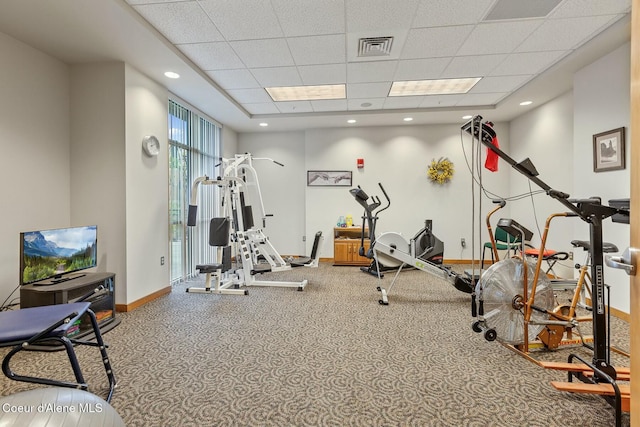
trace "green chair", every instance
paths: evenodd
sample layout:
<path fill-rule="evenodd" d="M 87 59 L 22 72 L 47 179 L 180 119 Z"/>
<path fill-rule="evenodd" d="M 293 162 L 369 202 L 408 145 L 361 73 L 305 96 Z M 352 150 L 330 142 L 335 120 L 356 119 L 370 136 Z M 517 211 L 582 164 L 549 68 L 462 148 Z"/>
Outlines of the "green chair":
<path fill-rule="evenodd" d="M 520 248 L 521 244 L 519 237 L 513 236 L 501 228 L 496 228 L 494 235 L 495 244 L 497 250 L 508 251 L 508 255 L 513 249 L 514 254 Z M 481 265 L 484 266 L 484 264 L 486 249 L 489 249 L 491 254 L 492 264 L 500 260 L 496 260 L 494 256 L 494 252 L 492 246 L 492 242 L 485 242 L 483 246 L 483 251 L 482 256 Z"/>

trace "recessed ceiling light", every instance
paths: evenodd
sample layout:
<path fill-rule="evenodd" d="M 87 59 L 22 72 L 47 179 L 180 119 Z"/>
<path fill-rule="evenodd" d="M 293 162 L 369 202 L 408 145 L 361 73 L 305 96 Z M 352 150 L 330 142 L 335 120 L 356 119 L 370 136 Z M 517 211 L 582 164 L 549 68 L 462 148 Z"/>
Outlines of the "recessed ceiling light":
<path fill-rule="evenodd" d="M 286 101 L 319 100 L 334 99 L 342 99 L 346 98 L 346 90 L 344 84 L 339 84 L 337 85 L 300 86 L 282 87 L 269 87 L 265 89 L 275 102 Z"/>
<path fill-rule="evenodd" d="M 360 106 L 364 108 L 367 108 L 372 106 L 372 103 L 370 102 L 364 102 L 363 104 L 362 102 Z"/>
<path fill-rule="evenodd" d="M 467 120 L 472 118 L 474 116 L 470 115 L 466 115 L 461 117 L 463 118 L 461 119 Z"/>
<path fill-rule="evenodd" d="M 410 81 L 394 81 L 388 96 L 409 96 L 426 95 L 449 94 L 459 94 L 466 93 L 482 78 L 476 78 L 446 79 Z"/>
<path fill-rule="evenodd" d="M 406 122 L 409 122 L 413 120 L 413 118 L 411 117 L 406 117 L 402 119 Z"/>
<path fill-rule="evenodd" d="M 176 79 L 180 77 L 181 76 L 177 73 L 169 71 L 168 71 L 164 73 L 165 76 L 172 79 Z"/>
<path fill-rule="evenodd" d="M 519 104 L 520 106 L 524 106 L 531 105 L 532 103 L 532 101 L 524 101 Z"/>
<path fill-rule="evenodd" d="M 356 120 L 354 119 L 350 119 L 346 121 L 348 122 L 346 123 L 354 124 L 352 123 L 356 123 Z"/>
<path fill-rule="evenodd" d="M 268 125 L 269 124 L 265 122 L 261 122 L 260 124 L 259 122 L 259 126 L 263 127 L 267 127 Z"/>

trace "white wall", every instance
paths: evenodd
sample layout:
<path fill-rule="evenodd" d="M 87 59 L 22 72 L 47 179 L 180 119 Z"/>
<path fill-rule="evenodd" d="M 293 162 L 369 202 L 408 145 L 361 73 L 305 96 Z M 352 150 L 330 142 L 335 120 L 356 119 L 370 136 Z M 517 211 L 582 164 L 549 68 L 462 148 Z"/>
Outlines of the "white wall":
<path fill-rule="evenodd" d="M 573 172 L 573 93 L 569 92 L 513 120 L 510 127 L 511 149 L 509 155 L 517 161 L 521 161 L 529 157 L 539 172 L 538 178 L 553 188 L 576 197 L 583 197 L 574 193 Z M 546 220 L 549 214 L 568 211 L 566 207 L 542 192 L 520 200 L 509 202 L 511 217 L 534 233 L 532 245 L 539 247 Z M 547 241 L 547 248 L 569 252 L 574 250 L 570 243 L 573 238 L 573 224 L 581 220 L 570 218 L 556 218 L 552 221 Z M 505 163 L 501 162 L 505 169 L 510 167 L 510 194 L 514 196 L 540 190 L 538 186 Z M 554 272 L 563 277 L 572 277 L 574 261 L 569 260 L 554 267 Z"/>
<path fill-rule="evenodd" d="M 1 145 L 8 160 L 0 171 L 5 219 L 0 227 L 0 297 L 6 297 L 18 283 L 18 235 L 20 231 L 93 223 L 99 224 L 101 255 L 98 269 L 118 273 L 118 303 L 128 303 L 168 284 L 167 266 L 159 266 L 159 258 L 167 249 L 166 232 L 144 221 L 168 222 L 163 213 L 167 202 L 166 183 L 166 152 L 154 160 L 142 157 L 140 143 L 142 134 L 166 135 L 166 103 L 164 89 L 122 63 L 68 66 L 5 35 L 0 33 L 0 53 L 3 57 L 0 78 L 11 85 L 0 85 L 0 95 L 12 101 L 0 108 Z M 379 231 L 395 230 L 410 238 L 427 218 L 434 220 L 434 231 L 445 243 L 445 258 L 471 258 L 471 248 L 460 249 L 460 237 L 471 240 L 470 176 L 464 160 L 458 125 L 436 125 L 331 129 L 273 134 L 239 134 L 223 126 L 223 156 L 247 151 L 284 162 L 286 168 L 258 164 L 266 211 L 275 215 L 269 222 L 272 240 L 281 253 L 309 253 L 311 242 L 301 246 L 302 236 L 311 236 L 319 229 L 327 235 L 323 256 L 332 257 L 331 233 L 338 216 L 352 214 L 358 223 L 361 210 L 345 188 L 306 187 L 306 169 L 342 169 L 354 171 L 354 185 L 360 185 L 371 194 L 377 194 L 377 181 L 385 185 L 394 203 L 380 220 Z M 573 91 L 507 124 L 496 125 L 502 148 L 516 159 L 531 157 L 545 182 L 574 196 L 600 195 L 605 200 L 629 196 L 629 169 L 596 174 L 592 169 L 592 134 L 622 126 L 629 128 L 629 44 L 625 45 L 575 74 Z M 503 197 L 528 190 L 528 183 L 513 170 L 505 180 L 504 167 L 498 174 L 483 173 L 485 187 Z M 454 181 L 444 186 L 433 185 L 425 178 L 428 162 L 443 156 L 449 157 L 457 166 Z M 628 278 L 622 272 L 606 269 L 607 282 L 613 285 L 613 306 L 628 313 Z M 624 249 L 628 244 L 628 226 L 605 222 L 604 238 Z M 511 203 L 504 213 L 535 223 L 526 200 Z M 535 196 L 537 219 L 539 224 L 557 206 L 545 196 Z M 550 242 L 555 248 L 566 249 L 567 230 L 563 229 L 553 233 Z M 584 238 L 587 230 L 585 224 L 578 224 L 570 237 Z M 365 158 L 365 169 L 358 172 L 354 159 Z M 484 198 L 481 217 L 492 205 Z M 487 238 L 481 227 L 477 245 Z M 151 250 L 144 242 L 153 242 Z"/>
<path fill-rule="evenodd" d="M 126 264 L 127 302 L 136 301 L 169 285 L 169 238 L 168 139 L 167 135 L 168 123 L 168 91 L 129 66 L 125 66 L 126 122 L 125 160 L 126 192 Z M 155 157 L 149 157 L 142 151 L 142 140 L 145 135 L 154 135 L 160 140 L 160 154 Z"/>
<path fill-rule="evenodd" d="M 377 232 L 393 231 L 400 232 L 407 240 L 423 227 L 426 219 L 433 219 L 433 232 L 445 243 L 445 259 L 471 259 L 472 221 L 473 215 L 471 197 L 471 175 L 464 157 L 465 152 L 470 160 L 472 152 L 471 139 L 465 135 L 461 141 L 460 125 L 436 125 L 432 126 L 407 126 L 370 128 L 319 130 L 308 132 L 306 157 L 307 169 L 341 169 L 354 170 L 354 186 L 359 185 L 370 195 L 382 195 L 377 183 L 382 183 L 392 201 L 391 207 L 380 215 Z M 338 216 L 352 214 L 356 223 L 361 224 L 362 209 L 345 188 L 308 187 L 306 204 L 308 213 L 307 234 L 319 230 L 327 233 L 329 246 Z M 441 185 L 430 182 L 427 177 L 427 170 L 431 160 L 447 157 L 454 163 L 455 175 L 451 182 Z M 484 174 L 485 185 L 498 194 L 507 195 L 508 181 Z M 503 136 L 501 141 L 504 147 L 509 147 L 508 127 L 497 123 L 496 131 Z M 356 158 L 364 158 L 365 166 L 361 171 L 356 169 Z M 461 248 L 460 238 L 465 238 L 468 243 L 466 250 Z M 485 213 L 490 204 L 486 199 L 483 208 Z M 326 252 L 331 257 L 333 247 L 329 247 Z M 476 248 L 481 242 L 476 238 Z M 479 258 L 479 248 L 474 258 Z"/>
<path fill-rule="evenodd" d="M 238 134 L 233 130 L 223 125 L 221 138 L 222 142 L 222 157 L 226 158 L 230 158 L 238 153 Z"/>
<path fill-rule="evenodd" d="M 124 84 L 124 63 L 114 62 L 108 63 L 86 64 L 71 66 L 71 150 L 69 154 L 71 161 L 71 183 L 72 217 L 74 225 L 85 225 L 96 224 L 98 228 L 98 270 L 116 273 L 116 302 L 120 303 L 126 301 L 126 247 L 124 239 L 126 226 L 125 179 L 125 160 L 124 141 L 125 137 Z"/>
<path fill-rule="evenodd" d="M 69 71 L 66 65 L 0 32 L 0 55 L 2 62 L 0 69 L 0 97 L 5 101 L 0 104 L 0 149 L 4 160 L 0 169 L 0 193 L 2 197 L 2 219 L 0 227 L 0 304 L 4 301 L 19 284 L 19 232 L 70 226 L 70 185 L 69 132 Z M 13 297 L 20 296 L 17 290 Z"/>
<path fill-rule="evenodd" d="M 98 224 L 98 271 L 107 271 L 116 273 L 116 303 L 128 304 L 169 286 L 168 233 L 168 190 L 167 91 L 122 62 L 73 65 L 71 72 L 71 176 L 72 224 Z M 153 158 L 146 157 L 142 149 L 142 140 L 145 135 L 157 135 L 161 144 L 160 154 Z M 160 262 L 160 257 L 165 257 L 164 266 Z"/>
<path fill-rule="evenodd" d="M 408 239 L 424 226 L 425 219 L 433 219 L 434 234 L 445 242 L 445 257 L 452 259 L 471 259 L 472 230 L 471 176 L 464 158 L 463 147 L 471 158 L 471 141 L 466 137 L 461 142 L 460 125 L 410 126 L 321 129 L 298 132 L 271 134 L 240 134 L 239 150 L 279 159 L 287 158 L 287 167 L 282 171 L 259 172 L 265 205 L 271 200 L 277 200 L 275 209 L 284 213 L 273 218 L 273 233 L 269 234 L 279 251 L 287 254 L 299 247 L 302 234 L 308 236 L 306 247 L 301 253 L 310 253 L 312 236 L 319 230 L 326 236 L 321 257 L 333 257 L 333 229 L 339 216 L 352 215 L 356 224 L 361 224 L 362 209 L 348 192 L 351 187 L 306 187 L 306 170 L 353 170 L 353 186 L 360 185 L 369 195 L 380 194 L 377 182 L 383 183 L 392 201 L 392 207 L 381 214 L 377 231 L 398 231 Z M 456 172 L 453 181 L 443 186 L 429 182 L 426 173 L 431 160 L 447 156 L 455 165 Z M 497 176 L 485 175 L 485 185 L 505 198 L 508 194 L 508 180 Z M 502 147 L 509 147 L 508 125 L 496 124 L 496 130 L 501 136 Z M 361 171 L 356 168 L 356 158 L 364 158 L 365 166 Z M 485 214 L 493 206 L 485 199 L 483 208 Z M 461 237 L 469 243 L 464 251 L 460 244 Z M 482 239 L 486 239 L 485 229 L 480 229 Z M 476 247 L 483 243 L 476 237 Z M 305 223 L 299 223 L 298 218 L 305 218 Z M 263 176 L 268 176 L 269 181 L 263 181 Z M 474 256 L 479 259 L 479 248 Z M 296 169 L 289 169 L 291 163 Z"/>
<path fill-rule="evenodd" d="M 250 152 L 254 158 L 267 157 L 285 165 L 284 168 L 266 160 L 257 160 L 252 163 L 258 175 L 265 213 L 274 215 L 266 220 L 265 233 L 281 255 L 294 255 L 307 254 L 303 240 L 305 233 L 305 209 L 304 205 L 306 180 L 305 163 L 305 142 L 304 132 L 289 132 L 287 133 L 269 133 L 261 134 L 257 133 L 241 134 L 239 138 L 239 152 Z"/>
<path fill-rule="evenodd" d="M 616 128 L 625 127 L 629 141 L 630 118 L 630 44 L 628 43 L 576 73 L 574 77 L 574 144 L 572 156 L 574 173 L 574 191 L 576 195 L 587 196 L 600 196 L 605 204 L 611 199 L 628 198 L 630 194 L 630 178 L 629 163 L 630 155 L 627 142 L 626 159 L 626 170 L 593 173 L 593 135 Z M 612 306 L 629 314 L 629 277 L 622 271 L 605 267 L 605 282 L 611 285 Z M 603 223 L 603 240 L 616 244 L 621 252 L 629 246 L 629 225 L 614 223 L 608 219 Z M 579 223 L 574 230 L 575 238 L 588 239 L 588 225 Z"/>

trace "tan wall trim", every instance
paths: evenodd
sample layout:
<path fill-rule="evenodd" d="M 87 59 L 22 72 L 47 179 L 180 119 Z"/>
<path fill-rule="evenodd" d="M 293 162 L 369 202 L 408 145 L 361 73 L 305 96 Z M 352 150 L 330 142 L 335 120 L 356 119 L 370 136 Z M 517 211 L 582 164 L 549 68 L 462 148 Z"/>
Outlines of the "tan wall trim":
<path fill-rule="evenodd" d="M 116 304 L 116 312 L 128 312 L 133 310 L 145 304 L 154 300 L 170 293 L 172 289 L 171 286 L 168 286 L 129 304 Z"/>
<path fill-rule="evenodd" d="M 611 315 L 624 321 L 630 322 L 631 320 L 630 314 L 612 307 L 608 307 L 611 314 Z M 592 302 L 590 298 L 585 298 L 585 302 L 588 306 L 592 306 Z"/>
<path fill-rule="evenodd" d="M 610 311 L 613 316 L 622 320 L 629 322 L 631 321 L 631 317 L 630 314 L 614 308 L 610 308 Z"/>
<path fill-rule="evenodd" d="M 445 264 L 466 264 L 471 265 L 471 260 L 469 259 L 446 259 L 442 262 Z M 333 263 L 335 259 L 331 258 L 324 258 L 320 257 L 320 262 L 324 262 Z M 491 261 L 489 260 L 490 261 L 485 260 L 483 265 L 491 265 Z M 479 264 L 479 260 L 476 260 L 476 264 Z"/>

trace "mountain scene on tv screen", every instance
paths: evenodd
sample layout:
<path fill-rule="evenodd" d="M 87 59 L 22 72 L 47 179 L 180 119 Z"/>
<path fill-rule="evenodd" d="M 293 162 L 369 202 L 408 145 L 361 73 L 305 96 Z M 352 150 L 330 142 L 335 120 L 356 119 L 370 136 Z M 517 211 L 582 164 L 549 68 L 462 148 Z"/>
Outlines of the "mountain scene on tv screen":
<path fill-rule="evenodd" d="M 59 246 L 53 239 L 53 235 L 48 238 L 43 232 L 39 232 L 24 233 L 23 252 L 24 269 L 23 272 L 23 282 L 27 283 L 62 274 L 66 272 L 80 270 L 94 266 L 95 254 L 95 241 L 89 242 L 81 243 L 81 247 L 72 248 Z"/>

